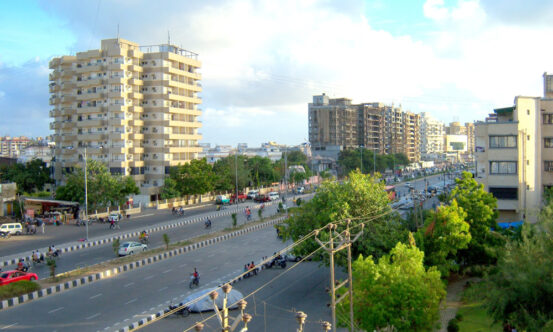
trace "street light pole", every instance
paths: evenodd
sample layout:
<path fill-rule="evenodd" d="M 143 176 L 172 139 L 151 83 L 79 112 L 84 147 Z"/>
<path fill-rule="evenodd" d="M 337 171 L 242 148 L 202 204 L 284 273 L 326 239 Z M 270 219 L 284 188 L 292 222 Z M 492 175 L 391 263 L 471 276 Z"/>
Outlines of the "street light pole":
<path fill-rule="evenodd" d="M 360 146 L 360 158 L 361 156 L 360 160 L 361 158 L 360 163 L 361 161 L 360 167 L 361 175 L 363 172 L 363 147 L 365 146 L 361 145 Z"/>
<path fill-rule="evenodd" d="M 87 150 L 85 145 L 84 150 L 84 163 L 84 167 L 85 195 L 85 216 L 86 236 L 86 240 L 87 242 L 89 238 L 88 221 L 88 207 L 87 188 Z"/>
<path fill-rule="evenodd" d="M 376 172 L 376 150 L 377 149 L 373 150 L 373 177 Z"/>
<path fill-rule="evenodd" d="M 238 204 L 238 187 L 237 170 L 237 162 L 238 146 L 237 147 L 235 155 L 235 182 L 236 186 L 235 191 L 236 189 L 235 195 L 236 193 L 235 199 L 235 203 Z"/>

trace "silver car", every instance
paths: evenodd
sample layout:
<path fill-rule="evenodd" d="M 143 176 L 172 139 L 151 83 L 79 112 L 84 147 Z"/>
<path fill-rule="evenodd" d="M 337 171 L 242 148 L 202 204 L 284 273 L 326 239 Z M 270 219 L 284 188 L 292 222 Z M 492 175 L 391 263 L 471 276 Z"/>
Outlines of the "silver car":
<path fill-rule="evenodd" d="M 118 255 L 120 256 L 124 256 L 131 255 L 137 253 L 142 252 L 147 250 L 147 246 L 148 245 L 137 242 L 131 241 L 133 242 L 125 242 L 121 244 L 118 251 Z"/>

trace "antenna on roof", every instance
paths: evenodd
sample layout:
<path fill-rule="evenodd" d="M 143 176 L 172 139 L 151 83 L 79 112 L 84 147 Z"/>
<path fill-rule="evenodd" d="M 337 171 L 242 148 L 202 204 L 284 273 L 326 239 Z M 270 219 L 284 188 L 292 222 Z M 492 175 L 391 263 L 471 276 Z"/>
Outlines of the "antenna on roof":
<path fill-rule="evenodd" d="M 117 25 L 117 39 L 119 42 L 119 22 Z"/>
<path fill-rule="evenodd" d="M 168 29 L 168 45 L 172 44 L 170 42 L 170 32 Z"/>

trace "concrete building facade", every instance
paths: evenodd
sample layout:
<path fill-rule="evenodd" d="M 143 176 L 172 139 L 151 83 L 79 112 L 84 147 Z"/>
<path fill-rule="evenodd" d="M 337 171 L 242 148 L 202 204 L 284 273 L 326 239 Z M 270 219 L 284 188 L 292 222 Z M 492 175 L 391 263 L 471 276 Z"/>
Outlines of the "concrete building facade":
<path fill-rule="evenodd" d="M 444 123 L 432 117 L 429 113 L 423 112 L 421 116 L 420 134 L 421 140 L 420 148 L 421 158 L 428 161 L 442 159 L 444 151 L 444 145 L 445 127 Z"/>
<path fill-rule="evenodd" d="M 491 193 L 498 199 L 498 208 L 501 221 L 512 221 L 525 220 L 531 222 L 535 222 L 542 204 L 545 191 L 553 187 L 553 75 L 544 73 L 544 97 L 534 97 L 516 96 L 514 106 L 497 109 L 485 121 L 476 123 L 476 179 Z"/>
<path fill-rule="evenodd" d="M 80 52 L 73 56 L 54 57 L 50 62 L 50 104 L 53 108 L 50 112 L 51 122 L 50 129 L 54 131 L 55 146 L 53 167 L 56 184 L 63 184 L 63 171 L 78 165 L 82 167 L 85 147 L 89 159 L 97 160 L 106 164 L 112 174 L 132 176 L 141 190 L 142 198 L 155 199 L 170 167 L 187 162 L 197 157 L 201 149 L 198 145 L 201 135 L 197 132 L 201 125 L 199 119 L 201 98 L 197 95 L 202 90 L 198 71 L 201 65 L 196 54 L 170 44 L 143 46 L 118 38 L 102 40 L 100 49 Z"/>
<path fill-rule="evenodd" d="M 31 144 L 32 140 L 24 136 L 16 137 L 5 136 L 0 138 L 0 157 L 17 158 L 21 155 L 22 151 L 29 145 Z"/>
<path fill-rule="evenodd" d="M 309 139 L 313 155 L 325 154 L 327 159 L 329 153 L 323 152 L 330 148 L 335 154 L 344 149 L 352 149 L 362 147 L 375 151 L 380 154 L 404 153 L 412 163 L 420 161 L 420 115 L 404 111 L 400 108 L 380 103 L 372 103 L 352 104 L 350 99 L 344 98 L 332 99 L 324 94 L 318 96 L 313 96 L 313 102 L 308 105 Z"/>

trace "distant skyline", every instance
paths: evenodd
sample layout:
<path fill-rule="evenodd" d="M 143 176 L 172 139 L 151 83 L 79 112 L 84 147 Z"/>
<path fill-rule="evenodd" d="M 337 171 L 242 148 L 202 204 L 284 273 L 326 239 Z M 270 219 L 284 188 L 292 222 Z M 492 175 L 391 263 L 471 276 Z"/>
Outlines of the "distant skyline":
<path fill-rule="evenodd" d="M 516 95 L 542 96 L 542 72 L 553 71 L 553 44 L 548 42 L 553 34 L 553 3 L 537 0 L 457 0 L 353 1 L 234 0 L 178 1 L 84 1 L 55 0 L 51 1 L 0 1 L 0 128 L 0 136 L 50 136 L 49 122 L 48 62 L 52 57 L 99 48 L 101 39 L 115 38 L 119 29 L 119 37 L 144 45 L 167 43 L 169 36 L 172 43 L 199 54 L 202 75 L 203 143 L 235 145 L 243 141 L 254 147 L 268 141 L 291 145 L 303 142 L 308 136 L 307 105 L 314 95 L 325 93 L 332 98 L 345 97 L 353 99 L 353 103 L 376 102 L 393 103 L 413 112 L 427 112 L 442 122 L 483 120 L 494 108 L 511 106 Z"/>

